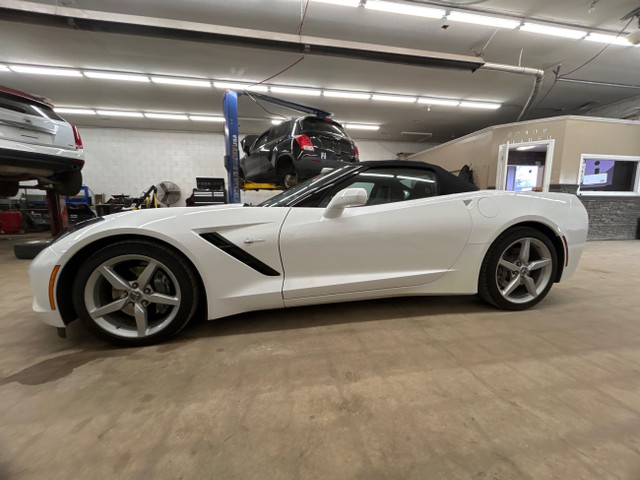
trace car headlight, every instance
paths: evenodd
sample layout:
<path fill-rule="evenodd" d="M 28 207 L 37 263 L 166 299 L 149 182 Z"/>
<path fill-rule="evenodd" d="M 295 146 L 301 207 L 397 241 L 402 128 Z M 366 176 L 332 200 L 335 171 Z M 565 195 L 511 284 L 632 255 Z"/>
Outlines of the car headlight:
<path fill-rule="evenodd" d="M 102 221 L 105 219 L 102 217 L 97 217 L 90 219 L 74 224 L 60 232 L 52 241 L 51 244 L 53 244 L 72 233 L 78 230 L 89 226 L 100 221 Z"/>

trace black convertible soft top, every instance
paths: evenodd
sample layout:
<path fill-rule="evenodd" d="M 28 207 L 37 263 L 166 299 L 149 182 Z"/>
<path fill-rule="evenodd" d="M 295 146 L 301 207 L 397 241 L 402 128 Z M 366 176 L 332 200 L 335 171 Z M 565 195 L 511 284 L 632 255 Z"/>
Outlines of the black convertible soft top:
<path fill-rule="evenodd" d="M 442 195 L 479 190 L 478 187 L 458 177 L 439 166 L 423 162 L 416 161 L 396 160 L 386 160 L 382 161 L 369 161 L 361 162 L 360 165 L 376 167 L 388 167 L 392 168 L 403 167 L 418 168 L 433 171 L 437 177 L 441 196 Z"/>

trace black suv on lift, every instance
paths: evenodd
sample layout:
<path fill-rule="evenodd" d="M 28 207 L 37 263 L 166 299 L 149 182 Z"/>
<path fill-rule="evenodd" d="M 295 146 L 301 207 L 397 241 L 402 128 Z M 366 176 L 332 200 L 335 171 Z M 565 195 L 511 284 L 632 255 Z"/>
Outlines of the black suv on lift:
<path fill-rule="evenodd" d="M 240 144 L 246 155 L 240 161 L 240 176 L 245 181 L 260 183 L 275 183 L 286 188 L 290 188 L 299 182 L 319 174 L 323 168 L 338 168 L 358 161 L 358 149 L 340 124 L 330 119 L 324 119 L 313 116 L 306 116 L 287 120 L 259 135 L 246 135 Z"/>

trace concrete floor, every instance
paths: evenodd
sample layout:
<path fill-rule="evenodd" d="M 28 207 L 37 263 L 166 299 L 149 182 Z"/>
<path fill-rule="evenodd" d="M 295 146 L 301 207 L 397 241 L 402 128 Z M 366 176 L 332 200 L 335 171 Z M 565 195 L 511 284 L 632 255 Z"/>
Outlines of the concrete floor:
<path fill-rule="evenodd" d="M 31 312 L 26 262 L 12 258 L 11 241 L 0 242 L 0 479 L 124 478 L 157 479 L 519 479 L 640 479 L 640 241 L 589 243 L 579 270 L 569 282 L 555 286 L 545 301 L 531 312 L 511 313 L 495 310 L 472 298 L 423 298 L 376 301 L 246 314 L 190 327 L 175 341 L 158 346 L 125 350 L 111 348 L 87 335 L 79 324 L 71 325 L 68 340 L 60 339 Z"/>

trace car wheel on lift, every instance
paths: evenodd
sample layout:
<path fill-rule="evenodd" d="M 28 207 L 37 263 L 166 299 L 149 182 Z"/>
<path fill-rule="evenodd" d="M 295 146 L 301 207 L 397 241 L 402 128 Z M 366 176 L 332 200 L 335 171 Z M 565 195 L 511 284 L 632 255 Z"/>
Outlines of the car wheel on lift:
<path fill-rule="evenodd" d="M 286 190 L 298 184 L 299 180 L 297 173 L 293 164 L 291 160 L 287 158 L 278 161 L 277 168 L 277 181 L 278 185 L 283 186 Z"/>
<path fill-rule="evenodd" d="M 14 254 L 17 258 L 22 259 L 34 259 L 39 253 L 50 245 L 52 239 L 47 239 L 43 240 L 37 240 L 26 242 L 21 243 L 14 245 Z"/>
<path fill-rule="evenodd" d="M 65 196 L 72 196 L 77 194 L 80 190 L 82 186 L 82 176 L 81 172 L 76 171 L 72 172 L 64 172 L 56 176 L 57 183 L 55 185 L 54 189 L 57 194 Z"/>

